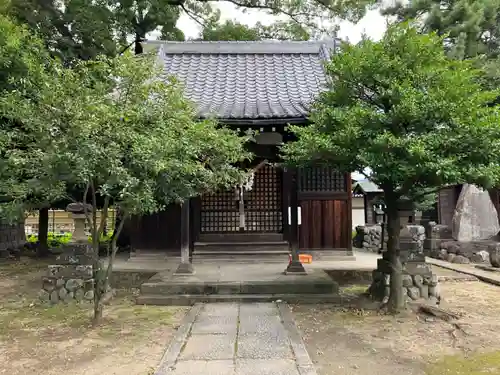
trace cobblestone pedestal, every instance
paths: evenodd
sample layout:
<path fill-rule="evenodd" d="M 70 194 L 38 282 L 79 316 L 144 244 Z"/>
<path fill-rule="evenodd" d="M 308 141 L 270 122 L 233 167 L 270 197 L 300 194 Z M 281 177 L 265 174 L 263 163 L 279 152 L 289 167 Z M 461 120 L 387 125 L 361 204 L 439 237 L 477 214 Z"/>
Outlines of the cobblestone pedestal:
<path fill-rule="evenodd" d="M 407 225 L 402 228 L 400 236 L 400 257 L 403 267 L 403 293 L 407 296 L 407 300 L 418 300 L 422 299 L 438 305 L 441 297 L 439 288 L 437 275 L 432 272 L 432 268 L 430 264 L 426 263 L 424 253 L 425 231 L 424 227 L 419 225 Z M 390 296 L 390 290 L 391 266 L 385 252 L 384 257 L 378 260 L 377 269 L 373 271 L 373 282 L 369 289 L 370 295 L 376 300 L 387 302 Z"/>
<path fill-rule="evenodd" d="M 65 245 L 63 253 L 56 258 L 56 263 L 48 266 L 47 275 L 43 277 L 42 284 L 42 288 L 39 293 L 40 299 L 45 302 L 49 302 L 55 304 L 61 302 L 68 302 L 72 300 L 93 302 L 94 294 L 93 264 L 94 260 L 90 245 L 86 244 L 73 244 Z"/>

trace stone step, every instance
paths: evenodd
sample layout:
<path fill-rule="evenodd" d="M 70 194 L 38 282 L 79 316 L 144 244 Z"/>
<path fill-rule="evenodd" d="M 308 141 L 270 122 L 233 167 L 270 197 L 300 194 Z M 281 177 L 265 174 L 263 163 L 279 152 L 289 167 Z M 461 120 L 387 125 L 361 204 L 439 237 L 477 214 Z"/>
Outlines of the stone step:
<path fill-rule="evenodd" d="M 202 242 L 263 242 L 279 242 L 284 240 L 283 234 L 279 233 L 248 233 L 236 232 L 234 233 L 203 233 L 199 235 L 199 241 Z"/>
<path fill-rule="evenodd" d="M 289 257 L 288 252 L 278 251 L 247 252 L 243 251 L 220 251 L 210 252 L 206 251 L 201 253 L 194 251 L 192 259 L 193 264 L 209 264 L 225 262 L 226 263 L 252 263 L 256 262 L 265 263 L 282 263 L 284 268 L 286 267 L 289 261 Z"/>
<path fill-rule="evenodd" d="M 184 282 L 180 281 L 158 282 L 147 282 L 142 284 L 140 290 L 141 295 L 180 295 L 184 294 L 195 295 L 222 295 L 241 294 L 246 295 L 269 294 L 271 290 L 273 294 L 329 294 L 338 292 L 338 284 L 328 279 L 329 280 L 318 280 L 313 283 L 309 281 L 291 280 L 287 283 L 274 281 L 224 282 Z"/>
<path fill-rule="evenodd" d="M 263 252 L 280 251 L 287 254 L 289 250 L 289 244 L 285 241 L 276 241 L 272 242 L 268 241 L 262 241 L 258 242 L 194 242 L 194 253 L 197 254 L 212 252 L 252 252 L 259 253 Z"/>
<path fill-rule="evenodd" d="M 321 303 L 347 306 L 354 299 L 337 294 L 260 294 L 254 295 L 250 294 L 242 295 L 244 294 L 208 295 L 196 295 L 184 294 L 182 295 L 140 295 L 136 300 L 136 304 L 143 305 L 172 306 L 190 306 L 199 303 L 226 302 L 273 302 L 278 300 L 292 304 L 321 304 Z"/>

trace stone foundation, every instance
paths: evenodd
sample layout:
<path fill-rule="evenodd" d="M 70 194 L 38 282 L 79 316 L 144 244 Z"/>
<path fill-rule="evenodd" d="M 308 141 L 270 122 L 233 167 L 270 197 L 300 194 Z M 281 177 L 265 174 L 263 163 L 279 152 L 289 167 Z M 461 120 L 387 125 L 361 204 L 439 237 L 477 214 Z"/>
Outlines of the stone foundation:
<path fill-rule="evenodd" d="M 75 300 L 79 302 L 84 301 L 93 302 L 94 296 L 93 260 L 92 251 L 88 244 L 68 244 L 61 255 L 56 258 L 57 264 L 49 265 L 47 275 L 43 277 L 42 289 L 39 293 L 39 298 L 44 302 L 49 302 L 53 304 Z"/>
<path fill-rule="evenodd" d="M 441 298 L 439 288 L 437 275 L 432 272 L 431 266 L 425 262 L 424 248 L 425 236 L 425 230 L 423 226 L 419 225 L 406 225 L 401 229 L 400 238 L 400 257 L 403 267 L 402 275 L 403 281 L 403 292 L 407 297 L 407 301 L 414 300 L 425 300 L 431 303 L 439 304 Z M 382 260 L 378 258 L 377 269 L 373 271 L 373 281 L 368 291 L 372 298 L 383 302 L 387 302 L 390 296 L 390 289 L 391 267 L 384 251 Z"/>
<path fill-rule="evenodd" d="M 457 264 L 467 264 L 471 263 L 480 264 L 490 264 L 490 255 L 499 243 L 497 238 L 465 242 L 454 240 L 452 236 L 451 228 L 445 225 L 438 225 L 430 221 L 426 231 L 430 237 L 425 241 L 425 247 L 424 251 L 427 256 Z"/>
<path fill-rule="evenodd" d="M 382 227 L 379 225 L 368 225 L 364 226 L 356 226 L 356 235 L 353 240 L 353 246 L 356 248 L 360 248 L 364 250 L 377 253 L 380 250 L 382 242 Z M 384 248 L 386 247 L 385 244 L 387 241 L 386 237 L 384 243 Z"/>
<path fill-rule="evenodd" d="M 418 271 L 409 267 L 403 270 L 403 293 L 407 298 L 407 302 L 413 300 L 425 300 L 434 304 L 439 304 L 441 298 L 437 275 L 432 273 L 431 266 L 427 264 L 419 264 Z M 373 271 L 373 282 L 369 289 L 370 295 L 375 299 L 384 302 L 388 301 L 390 294 L 390 274 L 378 269 Z"/>

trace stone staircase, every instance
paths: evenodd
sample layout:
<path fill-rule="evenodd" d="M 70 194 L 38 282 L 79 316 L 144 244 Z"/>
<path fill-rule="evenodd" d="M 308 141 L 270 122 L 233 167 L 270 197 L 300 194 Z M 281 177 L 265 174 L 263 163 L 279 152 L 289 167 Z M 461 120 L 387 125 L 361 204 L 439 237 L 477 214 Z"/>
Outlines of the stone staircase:
<path fill-rule="evenodd" d="M 140 286 L 140 294 L 137 299 L 137 304 L 164 305 L 191 305 L 198 302 L 266 302 L 280 300 L 292 303 L 304 302 L 308 303 L 337 303 L 342 296 L 338 292 L 340 287 L 323 270 L 317 269 L 310 270 L 307 275 L 283 275 L 285 265 L 274 263 L 259 263 L 255 262 L 251 264 L 242 264 L 234 263 L 217 265 L 213 264 L 203 264 L 195 265 L 196 274 L 183 276 L 176 276 L 169 272 L 159 273 Z"/>
<path fill-rule="evenodd" d="M 238 233 L 232 233 L 228 234 L 202 234 L 197 242 L 194 243 L 193 262 L 195 264 L 215 262 L 229 262 L 246 263 L 250 262 L 271 263 L 281 263 L 285 264 L 288 262 L 289 246 L 287 241 L 284 241 L 282 234 L 260 234 Z"/>

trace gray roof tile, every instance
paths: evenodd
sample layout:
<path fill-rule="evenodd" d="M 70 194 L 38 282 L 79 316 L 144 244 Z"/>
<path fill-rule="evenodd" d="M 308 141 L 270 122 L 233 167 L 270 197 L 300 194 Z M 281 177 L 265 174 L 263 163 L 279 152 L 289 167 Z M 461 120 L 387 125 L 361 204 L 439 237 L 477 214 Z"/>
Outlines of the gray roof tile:
<path fill-rule="evenodd" d="M 152 42 L 159 45 L 158 52 L 159 58 L 163 63 L 165 76 L 174 75 L 184 84 L 186 96 L 196 103 L 199 117 L 215 117 L 221 119 L 264 119 L 303 118 L 307 116 L 312 102 L 322 89 L 326 81 L 323 63 L 335 46 L 334 41 L 322 42 L 228 42 Z"/>

